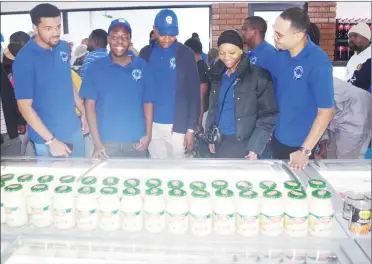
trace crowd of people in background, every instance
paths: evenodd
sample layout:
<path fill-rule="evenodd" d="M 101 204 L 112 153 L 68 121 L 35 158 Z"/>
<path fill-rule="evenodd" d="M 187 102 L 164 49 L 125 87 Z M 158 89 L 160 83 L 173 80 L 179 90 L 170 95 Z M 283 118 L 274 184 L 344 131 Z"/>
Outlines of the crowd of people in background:
<path fill-rule="evenodd" d="M 371 32 L 367 24 L 360 23 L 349 30 L 349 45 L 355 52 L 347 66 L 347 75 L 344 80 L 333 77 L 333 68 L 329 57 L 319 46 L 321 35 L 318 27 L 310 21 L 305 10 L 298 8 L 289 8 L 276 19 L 274 26 L 274 46 L 265 41 L 268 23 L 260 16 L 252 16 L 245 19 L 240 29 L 225 30 L 218 38 L 217 47 L 205 53 L 198 34 L 194 33 L 184 44 L 177 40 L 179 32 L 177 15 L 170 9 L 161 10 L 154 19 L 154 25 L 149 35 L 149 44 L 138 51 L 131 42 L 132 30 L 129 22 L 123 18 L 113 19 L 108 29 L 96 29 L 76 47 L 68 34 L 61 36 L 61 12 L 55 5 L 41 4 L 33 8 L 30 13 L 34 31 L 32 35 L 20 31 L 10 35 L 9 44 L 1 56 L 1 156 L 87 157 L 100 158 L 181 158 L 200 157 L 256 159 L 289 159 L 292 168 L 303 169 L 311 158 L 362 158 L 370 152 L 372 121 L 371 73 Z"/>

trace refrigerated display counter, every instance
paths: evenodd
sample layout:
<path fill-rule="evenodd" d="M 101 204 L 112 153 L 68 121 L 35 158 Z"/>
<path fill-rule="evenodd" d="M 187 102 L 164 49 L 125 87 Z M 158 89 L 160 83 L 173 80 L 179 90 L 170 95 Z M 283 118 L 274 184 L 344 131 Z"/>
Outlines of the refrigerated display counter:
<path fill-rule="evenodd" d="M 359 246 L 349 235 L 338 221 L 334 221 L 331 236 L 324 238 L 313 237 L 309 234 L 302 238 L 293 238 L 283 233 L 278 237 L 268 237 L 261 234 L 253 237 L 243 237 L 237 234 L 224 236 L 214 234 L 201 238 L 195 237 L 189 234 L 176 236 L 165 231 L 160 234 L 151 234 L 144 231 L 137 233 L 128 233 L 121 231 L 106 232 L 98 229 L 94 231 L 81 231 L 76 228 L 64 231 L 58 230 L 53 227 L 43 228 L 35 228 L 31 224 L 17 228 L 11 228 L 3 224 L 1 230 L 2 237 L 21 235 L 17 240 L 9 244 L 2 259 L 1 263 L 11 264 L 16 263 L 80 263 L 315 263 L 366 264 L 370 262 Z M 35 166 L 40 167 L 43 163 L 42 170 L 33 173 L 64 175 L 74 173 L 81 178 L 87 176 L 95 176 L 101 180 L 108 176 L 114 176 L 120 178 L 120 186 L 127 178 L 140 178 L 142 187 L 146 179 L 153 178 L 160 178 L 166 191 L 165 184 L 170 180 L 182 180 L 187 187 L 191 181 L 200 180 L 209 184 L 215 180 L 227 180 L 232 187 L 238 180 L 246 180 L 253 183 L 255 189 L 259 182 L 265 180 L 277 182 L 279 191 L 283 189 L 283 182 L 289 180 L 302 180 L 283 161 L 210 160 L 109 160 L 98 163 L 93 163 L 89 160 L 78 160 L 70 159 L 62 161 L 43 159 L 27 160 L 2 158 L 1 165 L 6 167 L 0 173 L 29 173 Z M 302 183 L 302 189 L 306 190 L 306 185 Z M 15 162 L 18 166 L 9 166 Z"/>

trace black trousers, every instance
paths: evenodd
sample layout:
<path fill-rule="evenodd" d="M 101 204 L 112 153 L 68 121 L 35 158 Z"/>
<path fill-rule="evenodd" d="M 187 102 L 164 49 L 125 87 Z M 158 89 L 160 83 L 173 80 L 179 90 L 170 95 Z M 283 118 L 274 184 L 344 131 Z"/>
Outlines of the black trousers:
<path fill-rule="evenodd" d="M 271 142 L 271 147 L 273 158 L 274 159 L 280 159 L 289 160 L 290 158 L 290 154 L 299 150 L 300 146 L 296 147 L 293 147 L 285 145 L 278 141 L 274 134 L 273 134 Z M 314 152 L 312 149 L 312 153 L 310 157 L 308 158 L 313 159 L 314 157 Z"/>
<path fill-rule="evenodd" d="M 244 159 L 248 152 L 245 148 L 245 143 L 241 141 L 239 141 L 236 137 L 236 135 L 224 135 L 223 134 L 221 143 L 219 143 L 215 144 L 215 152 L 216 150 L 215 158 L 224 158 L 229 159 L 227 158 L 236 159 Z"/>

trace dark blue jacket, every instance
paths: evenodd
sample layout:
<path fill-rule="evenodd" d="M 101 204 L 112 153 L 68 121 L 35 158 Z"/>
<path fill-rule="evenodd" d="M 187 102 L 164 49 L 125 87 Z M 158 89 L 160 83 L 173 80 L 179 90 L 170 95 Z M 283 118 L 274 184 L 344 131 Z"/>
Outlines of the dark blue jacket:
<path fill-rule="evenodd" d="M 191 49 L 176 41 L 175 46 L 175 55 L 177 75 L 177 86 L 175 104 L 173 126 L 173 132 L 185 134 L 188 128 L 195 130 L 199 119 L 201 102 L 200 93 L 200 80 L 194 53 Z M 141 49 L 139 56 L 146 60 L 148 62 L 151 56 L 155 42 L 153 40 L 150 45 L 148 45 Z"/>

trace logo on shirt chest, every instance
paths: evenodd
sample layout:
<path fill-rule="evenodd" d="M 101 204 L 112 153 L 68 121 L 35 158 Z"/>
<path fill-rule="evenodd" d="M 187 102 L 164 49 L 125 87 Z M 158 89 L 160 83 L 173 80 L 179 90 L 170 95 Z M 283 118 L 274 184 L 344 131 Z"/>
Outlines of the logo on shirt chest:
<path fill-rule="evenodd" d="M 302 75 L 303 75 L 304 71 L 302 66 L 297 66 L 294 70 L 294 77 L 293 75 L 294 80 L 298 80 L 301 79 Z"/>
<path fill-rule="evenodd" d="M 62 60 L 62 62 L 67 62 L 69 58 L 68 54 L 66 52 L 62 51 L 60 51 L 60 56 Z"/>
<path fill-rule="evenodd" d="M 172 57 L 170 60 L 170 67 L 171 69 L 175 69 L 176 68 L 176 64 L 175 57 Z"/>
<path fill-rule="evenodd" d="M 254 58 L 253 56 L 250 60 L 250 61 L 252 64 L 256 64 L 257 60 L 257 59 L 256 55 Z"/>
<path fill-rule="evenodd" d="M 137 69 L 134 69 L 132 72 L 133 81 L 134 79 L 136 82 L 140 80 L 142 76 L 142 74 L 141 70 Z"/>

